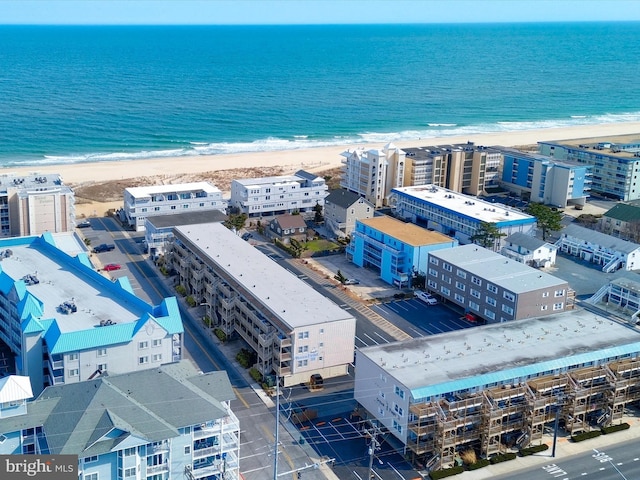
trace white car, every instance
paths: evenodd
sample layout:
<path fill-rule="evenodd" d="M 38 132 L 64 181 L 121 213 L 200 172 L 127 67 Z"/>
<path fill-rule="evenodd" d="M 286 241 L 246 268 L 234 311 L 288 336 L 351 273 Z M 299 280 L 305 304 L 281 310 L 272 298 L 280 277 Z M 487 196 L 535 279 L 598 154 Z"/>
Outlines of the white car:
<path fill-rule="evenodd" d="M 424 302 L 428 305 L 435 305 L 439 302 L 432 295 L 426 292 L 420 291 L 416 291 L 415 293 L 415 297 Z"/>

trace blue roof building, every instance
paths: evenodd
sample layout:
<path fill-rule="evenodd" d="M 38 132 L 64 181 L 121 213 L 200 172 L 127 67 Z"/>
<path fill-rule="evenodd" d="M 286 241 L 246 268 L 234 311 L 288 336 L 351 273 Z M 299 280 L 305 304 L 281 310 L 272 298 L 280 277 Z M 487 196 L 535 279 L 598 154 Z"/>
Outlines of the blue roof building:
<path fill-rule="evenodd" d="M 77 247 L 70 246 L 69 236 L 46 234 L 39 237 L 22 237 L 0 241 L 0 338 L 15 356 L 15 372 L 30 377 L 33 391 L 37 395 L 46 386 L 73 383 L 94 378 L 104 373 L 123 373 L 155 367 L 182 359 L 183 325 L 175 297 L 166 298 L 158 305 L 150 305 L 135 295 L 127 278 L 123 277 L 113 281 L 94 269 L 87 254 Z M 72 256 L 67 251 L 81 252 Z"/>

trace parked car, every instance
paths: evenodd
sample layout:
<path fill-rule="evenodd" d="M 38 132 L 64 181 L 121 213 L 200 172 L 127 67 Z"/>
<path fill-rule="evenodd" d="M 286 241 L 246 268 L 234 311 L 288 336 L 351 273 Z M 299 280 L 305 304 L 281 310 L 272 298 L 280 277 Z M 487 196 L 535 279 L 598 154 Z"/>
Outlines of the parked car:
<path fill-rule="evenodd" d="M 466 320 L 472 323 L 480 325 L 484 325 L 487 323 L 486 320 L 470 312 L 467 312 L 464 317 Z"/>
<path fill-rule="evenodd" d="M 110 251 L 115 249 L 115 245 L 111 244 L 100 244 L 93 248 L 93 253 L 98 253 Z"/>
<path fill-rule="evenodd" d="M 87 228 L 91 227 L 91 223 L 87 220 L 79 222 L 76 226 L 76 228 Z"/>
<path fill-rule="evenodd" d="M 360 281 L 357 279 L 353 278 L 349 278 L 344 281 L 344 285 L 356 285 L 360 284 Z"/>
<path fill-rule="evenodd" d="M 244 240 L 247 241 L 253 237 L 252 233 L 246 232 L 240 237 Z"/>
<path fill-rule="evenodd" d="M 435 305 L 438 303 L 437 299 L 430 294 L 426 292 L 422 291 L 417 291 L 414 296 L 428 305 Z"/>
<path fill-rule="evenodd" d="M 110 271 L 119 270 L 122 268 L 120 264 L 119 264 L 111 263 L 113 264 L 108 264 L 104 265 L 104 270 L 106 271 Z"/>

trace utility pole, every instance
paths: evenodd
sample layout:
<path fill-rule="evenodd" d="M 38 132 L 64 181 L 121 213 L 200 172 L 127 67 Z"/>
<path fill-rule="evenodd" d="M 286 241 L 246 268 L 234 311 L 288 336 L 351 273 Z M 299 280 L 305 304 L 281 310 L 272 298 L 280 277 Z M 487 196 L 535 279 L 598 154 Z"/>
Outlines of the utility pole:
<path fill-rule="evenodd" d="M 368 452 L 370 457 L 369 462 L 368 479 L 374 478 L 373 471 L 373 464 L 375 453 L 379 448 L 379 444 L 377 438 L 377 437 L 380 432 L 378 426 L 374 424 L 371 430 L 366 432 L 371 436 L 371 441 Z"/>
<path fill-rule="evenodd" d="M 277 480 L 278 474 L 279 436 L 279 426 L 280 396 L 280 389 L 279 385 L 280 379 L 277 375 L 276 378 L 276 414 L 275 435 L 274 458 L 273 480 Z"/>

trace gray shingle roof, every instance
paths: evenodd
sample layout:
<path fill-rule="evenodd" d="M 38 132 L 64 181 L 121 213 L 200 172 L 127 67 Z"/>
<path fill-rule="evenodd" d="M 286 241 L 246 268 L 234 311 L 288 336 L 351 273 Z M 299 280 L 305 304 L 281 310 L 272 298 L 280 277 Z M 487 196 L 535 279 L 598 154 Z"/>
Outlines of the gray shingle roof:
<path fill-rule="evenodd" d="M 533 251 L 545 245 L 551 245 L 544 241 L 532 236 L 517 232 L 505 238 L 505 241 L 516 245 L 521 246 L 531 251 Z"/>
<path fill-rule="evenodd" d="M 226 372 L 212 372 L 199 375 L 191 363 L 184 361 L 151 369 L 72 384 L 49 387 L 33 402 L 28 404 L 28 414 L 0 420 L 0 432 L 10 432 L 22 429 L 43 426 L 52 454 L 77 454 L 81 456 L 97 455 L 108 452 L 122 441 L 131 436 L 154 442 L 178 436 L 178 428 L 199 424 L 226 416 L 226 410 L 220 402 L 235 399 Z M 121 434 L 105 439 L 104 434 L 115 431 Z"/>
<path fill-rule="evenodd" d="M 325 204 L 329 203 L 337 205 L 343 208 L 348 208 L 360 199 L 361 197 L 357 194 L 348 190 L 342 189 L 337 189 L 331 191 L 325 199 Z"/>
<path fill-rule="evenodd" d="M 571 237 L 583 240 L 600 246 L 604 248 L 608 248 L 612 250 L 624 253 L 630 253 L 640 248 L 639 244 L 634 243 L 599 232 L 574 224 L 568 224 L 561 232 L 561 233 Z"/>

